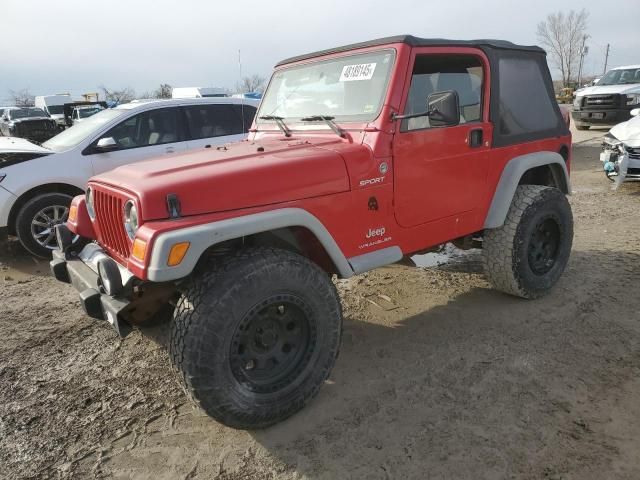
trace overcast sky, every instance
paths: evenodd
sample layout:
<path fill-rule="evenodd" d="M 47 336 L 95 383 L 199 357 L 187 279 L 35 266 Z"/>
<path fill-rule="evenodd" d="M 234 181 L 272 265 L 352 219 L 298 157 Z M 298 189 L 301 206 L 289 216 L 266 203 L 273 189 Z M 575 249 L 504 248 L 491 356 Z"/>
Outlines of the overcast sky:
<path fill-rule="evenodd" d="M 526 44 L 536 44 L 536 25 L 549 13 L 561 8 L 565 10 L 586 8 L 589 12 L 590 51 L 585 63 L 586 73 L 602 73 L 606 44 L 611 43 L 609 66 L 640 63 L 640 0 L 537 0 L 524 2 L 503 0 L 375 0 L 365 1 L 343 0 L 282 0 L 233 2 L 218 0 L 0 0 L 0 100 L 6 97 L 9 89 L 29 88 L 36 95 L 69 92 L 75 95 L 94 91 L 102 84 L 114 89 L 130 86 L 139 93 L 156 88 L 161 82 L 177 86 L 214 86 L 233 87 L 239 77 L 238 54 L 241 50 L 243 75 L 257 73 L 268 76 L 275 62 L 287 57 L 334 46 L 386 36 L 407 33 L 419 36 L 461 39 L 496 38 Z"/>

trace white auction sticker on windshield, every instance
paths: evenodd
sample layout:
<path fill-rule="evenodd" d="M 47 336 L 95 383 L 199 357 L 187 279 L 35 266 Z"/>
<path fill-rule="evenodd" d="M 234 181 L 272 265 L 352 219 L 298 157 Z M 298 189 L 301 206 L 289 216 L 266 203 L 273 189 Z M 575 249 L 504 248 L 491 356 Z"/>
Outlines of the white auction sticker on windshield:
<path fill-rule="evenodd" d="M 377 64 L 375 63 L 366 63 L 368 64 L 345 65 L 342 70 L 340 78 L 340 82 L 350 81 L 365 80 L 369 80 L 372 78 Z"/>

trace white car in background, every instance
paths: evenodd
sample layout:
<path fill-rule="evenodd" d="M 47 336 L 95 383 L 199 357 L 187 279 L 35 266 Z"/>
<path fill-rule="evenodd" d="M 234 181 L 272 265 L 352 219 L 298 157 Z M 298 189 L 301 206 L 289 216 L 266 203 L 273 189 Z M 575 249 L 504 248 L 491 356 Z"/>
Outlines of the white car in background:
<path fill-rule="evenodd" d="M 259 101 L 230 98 L 203 98 L 166 100 L 136 101 L 99 112 L 40 145 L 16 137 L 0 137 L 0 237 L 7 234 L 16 235 L 24 247 L 35 255 L 47 257 L 56 244 L 54 226 L 66 220 L 72 197 L 82 193 L 89 178 L 122 165 L 171 154 L 244 139 L 252 123 Z"/>
<path fill-rule="evenodd" d="M 627 180 L 640 180 L 640 107 L 630 111 L 632 118 L 615 126 L 604 136 L 603 149 L 600 156 L 606 176 L 618 186 L 623 182 Z"/>

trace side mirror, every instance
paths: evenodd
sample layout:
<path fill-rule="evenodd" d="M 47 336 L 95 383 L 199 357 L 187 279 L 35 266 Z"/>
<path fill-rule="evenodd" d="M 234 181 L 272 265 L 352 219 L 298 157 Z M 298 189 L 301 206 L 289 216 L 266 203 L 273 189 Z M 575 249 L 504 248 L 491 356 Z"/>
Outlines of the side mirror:
<path fill-rule="evenodd" d="M 636 116 L 640 115 L 640 108 L 635 108 L 630 111 L 630 115 L 632 116 Z"/>
<path fill-rule="evenodd" d="M 117 142 L 115 141 L 113 137 L 105 137 L 100 139 L 99 139 L 95 147 L 97 151 L 107 151 L 112 150 L 117 148 L 118 146 Z"/>
<path fill-rule="evenodd" d="M 454 91 L 444 91 L 430 94 L 427 99 L 427 107 L 429 114 L 429 122 L 432 127 L 453 126 L 460 124 L 460 115 L 458 94 Z"/>

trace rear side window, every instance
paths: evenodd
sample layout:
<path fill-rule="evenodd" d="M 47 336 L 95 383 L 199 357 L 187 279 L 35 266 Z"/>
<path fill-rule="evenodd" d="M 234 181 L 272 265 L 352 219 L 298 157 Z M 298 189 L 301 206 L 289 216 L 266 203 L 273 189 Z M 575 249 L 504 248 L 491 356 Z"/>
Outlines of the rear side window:
<path fill-rule="evenodd" d="M 242 121 L 243 126 L 244 129 L 243 133 L 246 133 L 250 129 L 254 119 L 256 112 L 256 108 L 250 105 L 234 104 L 232 107 L 236 114 Z"/>
<path fill-rule="evenodd" d="M 193 105 L 184 107 L 184 109 L 190 134 L 192 139 L 199 139 L 224 136 L 241 134 L 246 132 L 251 124 L 256 109 L 250 106 L 244 105 L 245 106 L 230 104 L 210 104 L 206 105 Z"/>
<path fill-rule="evenodd" d="M 500 105 L 499 131 L 502 136 L 520 135 L 549 130 L 557 128 L 558 116 L 546 87 L 546 83 L 541 71 L 539 63 L 530 58 L 514 58 L 504 57 L 499 60 Z"/>

